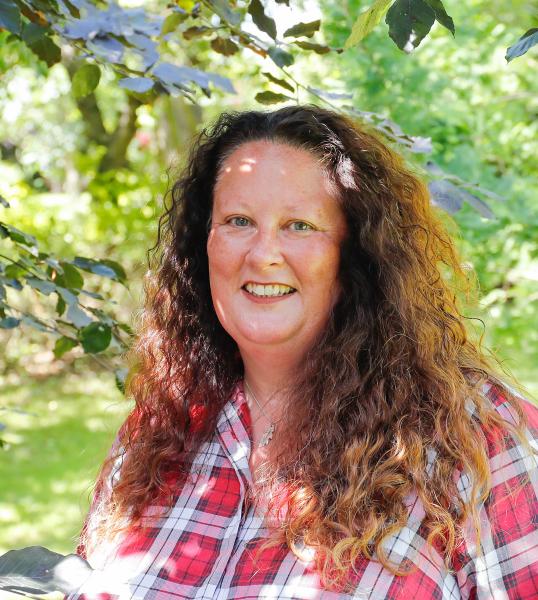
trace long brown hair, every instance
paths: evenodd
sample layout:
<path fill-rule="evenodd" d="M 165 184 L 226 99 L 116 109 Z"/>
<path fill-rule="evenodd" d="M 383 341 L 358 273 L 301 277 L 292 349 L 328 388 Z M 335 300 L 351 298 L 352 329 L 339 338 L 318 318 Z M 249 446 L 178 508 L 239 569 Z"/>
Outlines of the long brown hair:
<path fill-rule="evenodd" d="M 387 568 L 400 572 L 384 554 L 382 542 L 406 523 L 408 494 L 416 493 L 424 505 L 429 542 L 443 545 L 448 557 L 458 542 L 459 526 L 470 517 L 479 530 L 476 505 L 491 489 L 484 430 L 507 427 L 521 433 L 525 419 L 519 402 L 501 380 L 499 367 L 468 335 L 458 296 L 473 290 L 474 282 L 462 268 L 454 243 L 430 201 L 426 185 L 407 167 L 402 158 L 368 129 L 335 112 L 311 106 L 293 106 L 270 112 L 224 113 L 197 137 L 181 177 L 174 185 L 163 217 L 146 285 L 146 302 L 138 338 L 130 354 L 132 369 L 127 388 L 136 405 L 120 431 L 119 445 L 125 452 L 114 489 L 99 508 L 110 532 L 129 515 L 128 526 L 134 528 L 147 507 L 158 498 L 169 507 L 181 482 L 167 476 L 181 467 L 185 477 L 193 454 L 214 429 L 217 417 L 243 373 L 237 346 L 218 321 L 211 301 L 206 250 L 214 184 L 222 161 L 243 142 L 264 139 L 308 149 L 330 174 L 349 228 L 341 249 L 340 281 L 344 292 L 333 310 L 328 325 L 307 356 L 286 396 L 294 410 L 273 442 L 279 450 L 273 475 L 286 479 L 289 491 L 287 517 L 274 534 L 273 543 L 285 541 L 295 553 L 297 539 L 318 548 L 319 567 L 328 585 L 341 579 L 359 555 L 376 556 Z M 487 381 L 500 387 L 518 418 L 508 426 L 484 396 L 481 385 Z M 468 471 L 473 483 L 470 498 L 461 498 L 454 484 L 454 471 Z M 98 487 L 107 479 L 116 457 L 114 452 L 101 470 Z"/>

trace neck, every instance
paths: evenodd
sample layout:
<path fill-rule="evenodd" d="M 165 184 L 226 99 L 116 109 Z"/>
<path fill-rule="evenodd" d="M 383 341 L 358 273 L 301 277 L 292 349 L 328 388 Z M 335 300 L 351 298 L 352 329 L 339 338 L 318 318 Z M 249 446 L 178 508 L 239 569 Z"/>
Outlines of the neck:
<path fill-rule="evenodd" d="M 289 357 L 278 352 L 272 353 L 269 356 L 267 352 L 261 353 L 251 353 L 241 352 L 244 368 L 244 376 L 250 388 L 255 395 L 257 400 L 273 414 L 281 409 L 282 394 L 287 382 L 290 378 L 298 364 L 292 363 Z"/>

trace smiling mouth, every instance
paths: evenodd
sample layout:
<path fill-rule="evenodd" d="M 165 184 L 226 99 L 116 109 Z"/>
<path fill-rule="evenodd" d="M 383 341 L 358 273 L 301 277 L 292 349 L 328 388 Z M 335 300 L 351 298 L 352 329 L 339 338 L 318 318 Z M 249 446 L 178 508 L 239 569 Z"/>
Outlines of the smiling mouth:
<path fill-rule="evenodd" d="M 247 283 L 241 288 L 254 296 L 261 297 L 275 297 L 289 295 L 297 291 L 293 287 L 281 284 L 276 284 L 264 285 L 251 283 Z"/>

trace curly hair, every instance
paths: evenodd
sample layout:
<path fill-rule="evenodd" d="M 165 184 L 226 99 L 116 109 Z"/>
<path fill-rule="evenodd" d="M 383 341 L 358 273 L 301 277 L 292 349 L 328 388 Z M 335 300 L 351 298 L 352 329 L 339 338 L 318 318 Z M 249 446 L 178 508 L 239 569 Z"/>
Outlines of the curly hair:
<path fill-rule="evenodd" d="M 359 555 L 374 556 L 395 573 L 404 573 L 386 557 L 382 541 L 405 525 L 408 514 L 406 500 L 414 491 L 424 504 L 429 543 L 442 545 L 448 557 L 459 542 L 462 523 L 470 518 L 479 534 L 477 503 L 487 497 L 491 484 L 484 430 L 509 427 L 520 435 L 526 421 L 518 399 L 502 381 L 498 361 L 489 357 L 468 334 L 459 298 L 476 286 L 466 273 L 440 214 L 432 207 L 426 185 L 372 130 L 338 113 L 305 104 L 278 110 L 225 113 L 197 136 L 180 179 L 174 184 L 159 225 L 159 233 L 145 284 L 146 302 L 138 338 L 130 353 L 131 371 L 126 389 L 136 404 L 119 433 L 122 463 L 115 486 L 100 508 L 108 534 L 124 522 L 135 528 L 152 502 L 169 508 L 198 448 L 213 433 L 218 415 L 244 371 L 236 343 L 221 326 L 211 302 L 206 248 L 214 187 L 222 163 L 240 144 L 265 139 L 310 151 L 329 174 L 349 228 L 342 245 L 339 278 L 344 291 L 329 317 L 329 322 L 306 357 L 285 397 L 294 409 L 272 443 L 279 449 L 273 476 L 288 483 L 287 514 L 268 543 L 285 543 L 299 556 L 298 540 L 318 548 L 318 567 L 328 587 L 344 578 Z M 486 380 L 501 387 L 517 418 L 512 426 L 501 418 L 480 390 Z M 454 471 L 463 469 L 471 475 L 472 493 L 462 498 L 454 482 Z M 103 465 L 96 487 L 103 485 L 120 450 L 115 451 Z M 472 404 L 476 419 L 465 407 Z"/>

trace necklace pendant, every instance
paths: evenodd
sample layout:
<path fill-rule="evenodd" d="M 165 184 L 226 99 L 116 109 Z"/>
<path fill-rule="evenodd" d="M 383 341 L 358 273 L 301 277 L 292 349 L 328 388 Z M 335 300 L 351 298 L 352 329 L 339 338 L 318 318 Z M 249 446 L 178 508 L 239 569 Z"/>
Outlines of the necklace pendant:
<path fill-rule="evenodd" d="M 270 425 L 263 434 L 258 446 L 260 448 L 265 446 L 268 445 L 272 438 L 274 433 L 275 427 L 275 426 L 272 422 Z"/>

